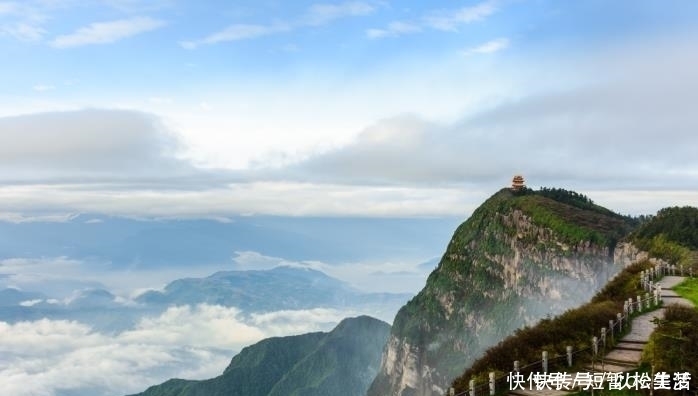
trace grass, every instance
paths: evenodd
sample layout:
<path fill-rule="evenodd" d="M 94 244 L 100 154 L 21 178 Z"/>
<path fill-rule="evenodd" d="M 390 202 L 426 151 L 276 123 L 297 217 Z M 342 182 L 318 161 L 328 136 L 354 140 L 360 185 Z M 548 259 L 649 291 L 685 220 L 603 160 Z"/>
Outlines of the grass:
<path fill-rule="evenodd" d="M 681 296 L 689 300 L 698 308 L 698 278 L 688 278 L 678 285 L 673 288 L 674 291 Z"/>

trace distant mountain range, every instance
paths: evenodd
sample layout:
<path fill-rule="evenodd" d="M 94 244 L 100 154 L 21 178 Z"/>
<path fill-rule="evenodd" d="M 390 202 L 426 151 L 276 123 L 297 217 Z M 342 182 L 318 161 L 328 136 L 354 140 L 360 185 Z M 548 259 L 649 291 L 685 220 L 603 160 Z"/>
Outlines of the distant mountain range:
<path fill-rule="evenodd" d="M 0 290 L 0 320 L 10 323 L 26 320 L 37 320 L 43 318 L 77 320 L 90 325 L 99 330 L 120 331 L 129 328 L 145 315 L 156 315 L 171 306 L 207 304 L 238 308 L 244 313 L 252 313 L 319 308 L 331 308 L 371 314 L 385 320 L 391 320 L 394 314 L 412 295 L 404 293 L 364 293 L 339 280 L 320 271 L 301 267 L 281 266 L 268 270 L 230 271 L 218 272 L 208 277 L 179 279 L 170 283 L 161 291 L 147 291 L 130 302 L 120 300 L 109 291 L 102 289 L 87 289 L 76 292 L 72 298 L 59 301 L 41 293 L 20 291 L 12 288 Z"/>
<path fill-rule="evenodd" d="M 0 291 L 0 307 L 6 307 L 17 306 L 21 304 L 28 305 L 37 302 L 37 300 L 42 301 L 47 297 L 44 294 L 36 292 L 29 292 L 23 291 L 13 288 L 7 288 Z"/>
<path fill-rule="evenodd" d="M 367 316 L 344 319 L 329 333 L 316 332 L 295 336 L 269 338 L 245 348 L 234 358 L 221 376 L 209 380 L 195 381 L 172 379 L 160 385 L 154 386 L 135 396 L 326 396 L 331 395 L 354 396 L 364 396 L 380 365 L 381 351 L 391 329 L 388 324 Z"/>
<path fill-rule="evenodd" d="M 285 266 L 280 266 L 270 270 L 230 271 L 218 272 L 208 277 L 179 279 L 167 285 L 163 291 L 149 291 L 137 297 L 136 302 L 152 305 L 177 305 L 207 303 L 240 308 L 244 311 L 255 312 L 291 309 L 304 309 L 317 307 L 340 308 L 368 306 L 392 306 L 396 309 L 412 296 L 408 294 L 378 293 L 364 293 L 353 288 L 345 283 L 314 269 Z"/>

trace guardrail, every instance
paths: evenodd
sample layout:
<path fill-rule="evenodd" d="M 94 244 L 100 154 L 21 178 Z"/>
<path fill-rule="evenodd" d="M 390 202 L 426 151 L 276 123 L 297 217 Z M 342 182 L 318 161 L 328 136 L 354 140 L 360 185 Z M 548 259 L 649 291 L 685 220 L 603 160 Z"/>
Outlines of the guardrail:
<path fill-rule="evenodd" d="M 523 375 L 535 373 L 549 373 L 553 367 L 572 367 L 575 361 L 575 356 L 591 352 L 591 362 L 592 368 L 598 361 L 603 364 L 606 348 L 615 345 L 616 339 L 625 329 L 630 328 L 632 317 L 657 308 L 663 303 L 661 295 L 662 288 L 657 282 L 663 275 L 676 275 L 678 269 L 680 275 L 684 276 L 684 266 L 669 265 L 664 263 L 657 263 L 652 269 L 640 271 L 640 288 L 646 291 L 644 295 L 637 295 L 636 299 L 630 298 L 624 302 L 623 312 L 617 313 L 615 318 L 609 320 L 609 326 L 600 328 L 599 336 L 592 337 L 590 346 L 576 350 L 570 345 L 566 346 L 566 353 L 561 355 L 549 356 L 548 351 L 541 351 L 541 360 L 521 366 L 519 361 L 513 361 L 512 372 Z M 456 394 L 454 388 L 450 388 L 445 396 L 476 396 L 495 395 L 498 390 L 505 389 L 509 382 L 509 373 L 499 375 L 495 372 L 490 372 L 488 382 L 478 383 L 474 380 L 469 380 L 469 389 Z M 687 274 L 693 278 L 692 267 Z"/>

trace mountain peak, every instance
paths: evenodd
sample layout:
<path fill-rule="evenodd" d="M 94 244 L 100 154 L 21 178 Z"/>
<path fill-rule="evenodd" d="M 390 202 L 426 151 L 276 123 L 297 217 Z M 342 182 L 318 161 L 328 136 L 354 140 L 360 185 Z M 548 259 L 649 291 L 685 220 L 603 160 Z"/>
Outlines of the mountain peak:
<path fill-rule="evenodd" d="M 515 192 L 504 187 L 486 200 L 455 231 L 442 258 L 420 293 L 402 307 L 396 316 L 390 338 L 384 352 L 383 365 L 369 392 L 369 396 L 411 394 L 422 396 L 441 395 L 454 377 L 487 348 L 517 328 L 551 314 L 559 313 L 589 299 L 620 267 L 612 264 L 613 250 L 618 240 L 627 234 L 632 227 L 628 219 L 598 205 L 582 194 L 562 189 L 544 188 L 536 191 L 524 187 Z"/>

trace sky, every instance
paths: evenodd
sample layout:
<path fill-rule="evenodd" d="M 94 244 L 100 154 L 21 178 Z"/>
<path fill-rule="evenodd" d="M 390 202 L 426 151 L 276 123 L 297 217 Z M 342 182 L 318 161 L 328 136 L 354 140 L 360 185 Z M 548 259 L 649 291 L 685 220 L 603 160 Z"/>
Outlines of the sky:
<path fill-rule="evenodd" d="M 0 48 L 5 60 L 0 67 L 0 189 L 4 218 L 92 213 L 149 217 L 224 217 L 239 214 L 266 214 L 300 216 L 437 216 L 466 214 L 520 172 L 532 186 L 555 186 L 578 190 L 622 213 L 652 213 L 663 206 L 696 203 L 698 120 L 692 105 L 698 98 L 697 4 L 692 1 L 561 2 L 541 0 L 417 1 L 250 1 L 28 0 L 20 2 L 0 1 Z"/>

